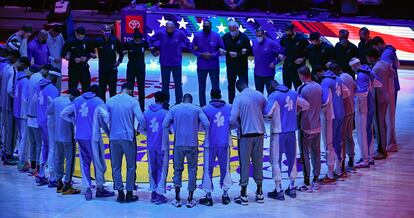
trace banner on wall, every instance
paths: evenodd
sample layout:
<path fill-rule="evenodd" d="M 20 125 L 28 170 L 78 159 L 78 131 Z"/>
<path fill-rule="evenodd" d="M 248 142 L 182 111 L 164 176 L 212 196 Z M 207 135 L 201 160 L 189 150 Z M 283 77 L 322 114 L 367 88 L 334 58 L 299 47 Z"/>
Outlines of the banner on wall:
<path fill-rule="evenodd" d="M 128 9 L 123 9 L 121 12 L 121 41 L 123 42 L 127 42 L 132 40 L 135 29 L 139 29 L 139 31 L 143 34 L 145 34 L 145 16 L 146 10 Z"/>

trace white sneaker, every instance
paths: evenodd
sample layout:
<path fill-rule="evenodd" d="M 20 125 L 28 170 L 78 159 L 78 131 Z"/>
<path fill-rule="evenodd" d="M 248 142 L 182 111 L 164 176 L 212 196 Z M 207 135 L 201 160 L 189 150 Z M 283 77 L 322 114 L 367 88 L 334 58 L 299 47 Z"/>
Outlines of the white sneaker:
<path fill-rule="evenodd" d="M 176 207 L 181 207 L 182 206 L 181 201 L 182 200 L 178 200 L 174 199 L 171 204 Z"/>
<path fill-rule="evenodd" d="M 196 200 L 192 199 L 191 201 L 187 201 L 187 206 L 186 204 L 187 208 L 194 208 L 192 207 L 196 206 L 197 203 Z"/>
<path fill-rule="evenodd" d="M 301 192 L 312 193 L 313 191 L 313 190 L 312 186 L 302 185 L 304 186 L 297 187 L 297 190 Z"/>
<path fill-rule="evenodd" d="M 311 186 L 312 188 L 312 190 L 320 190 L 320 184 L 319 186 L 318 182 L 312 182 Z"/>

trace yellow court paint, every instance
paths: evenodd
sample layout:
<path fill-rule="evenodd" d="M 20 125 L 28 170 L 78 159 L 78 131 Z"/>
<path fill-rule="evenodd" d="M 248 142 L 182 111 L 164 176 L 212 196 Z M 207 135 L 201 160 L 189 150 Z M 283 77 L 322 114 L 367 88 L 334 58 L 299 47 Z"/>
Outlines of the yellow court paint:
<path fill-rule="evenodd" d="M 137 159 L 136 163 L 137 167 L 136 172 L 136 182 L 141 183 L 148 183 L 149 181 L 148 164 L 146 139 L 145 135 L 141 134 L 136 137 L 137 143 Z M 105 145 L 105 160 L 107 168 L 105 175 L 105 179 L 108 181 L 112 181 L 112 170 L 110 156 L 109 144 L 109 140 L 107 136 L 103 133 L 103 141 Z M 230 151 L 230 171 L 233 172 L 236 170 L 239 165 L 238 158 L 238 154 L 237 149 L 233 146 L 237 146 L 237 138 L 232 136 L 231 141 L 232 145 Z M 204 138 L 204 133 L 199 133 L 199 147 L 197 177 L 197 179 L 201 179 L 203 174 L 203 167 L 204 161 L 203 154 L 204 148 L 201 146 L 203 142 Z M 168 173 L 167 182 L 171 182 L 173 174 L 173 164 L 172 160 L 174 135 L 170 135 L 170 153 Z M 81 177 L 80 163 L 79 154 L 79 149 L 77 149 L 76 154 L 75 167 L 74 176 Z M 124 156 L 122 167 L 122 173 L 124 182 L 126 178 L 126 162 Z M 219 176 L 220 171 L 217 164 L 213 172 L 213 177 Z M 187 167 L 185 167 L 183 174 L 183 181 L 188 180 L 188 176 Z M 91 168 L 91 176 L 94 177 L 94 170 L 92 165 Z"/>

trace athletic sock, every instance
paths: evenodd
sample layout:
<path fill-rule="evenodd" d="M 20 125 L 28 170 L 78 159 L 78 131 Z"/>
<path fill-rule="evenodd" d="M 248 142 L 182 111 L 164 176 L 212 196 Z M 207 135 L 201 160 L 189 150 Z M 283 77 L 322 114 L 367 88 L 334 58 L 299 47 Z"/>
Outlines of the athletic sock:
<path fill-rule="evenodd" d="M 296 180 L 292 179 L 290 181 L 290 186 L 289 187 L 290 189 L 294 189 L 295 185 L 295 181 Z"/>
<path fill-rule="evenodd" d="M 310 184 L 310 178 L 308 177 L 304 177 L 304 184 L 307 186 L 311 185 Z"/>
<path fill-rule="evenodd" d="M 228 190 L 223 190 L 223 194 L 224 196 L 228 196 Z"/>
<path fill-rule="evenodd" d="M 189 194 L 188 201 L 192 201 L 193 199 L 193 194 L 194 192 L 193 191 L 189 191 Z"/>
<path fill-rule="evenodd" d="M 257 193 L 255 194 L 263 194 L 262 189 L 262 185 L 257 185 Z"/>
<path fill-rule="evenodd" d="M 241 189 L 241 194 L 242 196 L 246 196 L 246 191 L 247 187 L 246 186 L 242 186 Z"/>
<path fill-rule="evenodd" d="M 315 183 L 317 183 L 319 179 L 318 180 L 318 176 L 314 176 L 313 181 Z"/>
<path fill-rule="evenodd" d="M 276 191 L 279 192 L 283 189 L 282 188 L 281 183 L 277 183 L 276 186 Z"/>
<path fill-rule="evenodd" d="M 180 200 L 180 187 L 175 187 L 175 191 L 176 195 L 175 199 L 178 201 Z"/>
<path fill-rule="evenodd" d="M 206 196 L 206 198 L 211 199 L 212 198 L 211 193 L 207 193 Z"/>
<path fill-rule="evenodd" d="M 36 169 L 36 161 L 31 161 L 31 169 Z"/>

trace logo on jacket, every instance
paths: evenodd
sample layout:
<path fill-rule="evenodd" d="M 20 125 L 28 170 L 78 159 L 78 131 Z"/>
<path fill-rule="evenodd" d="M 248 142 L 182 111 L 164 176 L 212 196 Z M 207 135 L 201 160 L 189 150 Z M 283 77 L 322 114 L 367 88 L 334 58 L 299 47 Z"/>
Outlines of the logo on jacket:
<path fill-rule="evenodd" d="M 39 105 L 43 105 L 44 104 L 43 93 L 41 90 L 39 93 L 38 102 L 39 100 Z"/>
<path fill-rule="evenodd" d="M 216 123 L 217 127 L 225 126 L 224 125 L 224 119 L 225 121 L 224 117 L 221 112 L 219 112 L 215 115 L 216 119 L 215 118 L 214 123 Z"/>
<path fill-rule="evenodd" d="M 338 83 L 336 83 L 336 91 L 335 91 L 337 96 L 341 96 L 341 85 Z"/>
<path fill-rule="evenodd" d="M 80 108 L 79 112 L 81 115 L 81 117 L 87 117 L 89 111 L 87 105 L 86 101 L 85 104 L 84 102 L 81 106 L 81 110 Z"/>
<path fill-rule="evenodd" d="M 293 110 L 293 100 L 289 97 L 291 96 L 287 96 L 285 102 L 286 100 L 286 103 L 284 107 L 287 108 L 288 112 L 289 111 Z"/>
<path fill-rule="evenodd" d="M 151 119 L 151 123 L 150 126 L 152 133 L 154 133 L 158 132 L 159 124 L 156 120 L 155 116 L 154 118 Z"/>

